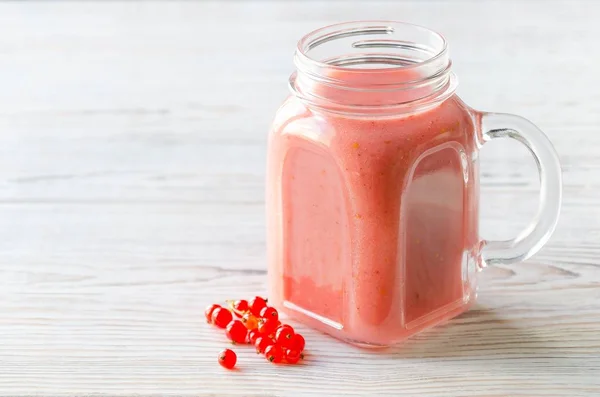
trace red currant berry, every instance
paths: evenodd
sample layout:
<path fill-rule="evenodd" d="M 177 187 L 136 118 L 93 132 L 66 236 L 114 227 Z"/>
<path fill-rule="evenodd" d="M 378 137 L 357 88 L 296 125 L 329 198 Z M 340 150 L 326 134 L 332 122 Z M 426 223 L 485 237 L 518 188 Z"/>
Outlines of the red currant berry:
<path fill-rule="evenodd" d="M 205 310 L 205 315 L 207 323 L 212 324 L 212 314 L 214 310 L 221 307 L 221 306 L 216 304 L 212 304 L 212 305 L 207 306 Z"/>
<path fill-rule="evenodd" d="M 260 297 L 256 296 L 256 297 L 252 299 L 249 303 L 249 309 L 251 313 L 258 317 L 259 316 L 262 309 L 267 306 L 267 301 L 264 299 Z"/>
<path fill-rule="evenodd" d="M 226 335 L 232 342 L 241 344 L 246 342 L 246 339 L 248 330 L 240 320 L 233 320 L 227 325 L 226 330 Z"/>
<path fill-rule="evenodd" d="M 280 346 L 275 345 L 271 345 L 265 349 L 265 355 L 268 360 L 273 363 L 280 363 L 283 358 L 283 354 Z"/>
<path fill-rule="evenodd" d="M 218 360 L 220 365 L 225 368 L 228 369 L 233 369 L 236 363 L 237 359 L 236 353 L 229 349 L 225 349 L 219 353 Z"/>
<path fill-rule="evenodd" d="M 290 325 L 286 324 L 280 324 L 280 327 L 279 325 L 278 330 L 283 328 L 287 328 L 292 330 L 293 332 L 293 328 Z"/>
<path fill-rule="evenodd" d="M 267 347 L 271 346 L 274 343 L 267 337 L 260 336 L 255 340 L 255 345 L 257 353 L 264 353 Z"/>
<path fill-rule="evenodd" d="M 242 317 L 249 309 L 248 301 L 244 300 L 238 300 L 234 302 L 233 306 L 234 312 L 237 317 Z"/>
<path fill-rule="evenodd" d="M 285 358 L 286 362 L 290 364 L 296 364 L 300 359 L 301 355 L 298 351 L 289 349 L 286 351 Z"/>
<path fill-rule="evenodd" d="M 212 320 L 213 324 L 214 324 L 221 328 L 225 328 L 229 323 L 232 319 L 232 315 L 230 311 L 225 308 L 217 308 L 213 311 L 212 316 Z"/>
<path fill-rule="evenodd" d="M 279 320 L 278 319 L 278 313 L 276 309 L 272 307 L 266 306 L 261 310 L 260 315 L 263 319 L 271 319 L 275 321 Z"/>
<path fill-rule="evenodd" d="M 250 313 L 247 313 L 242 316 L 242 321 L 248 330 L 255 330 L 258 326 L 258 321 L 255 316 Z"/>
<path fill-rule="evenodd" d="M 301 353 L 304 349 L 305 345 L 305 340 L 301 334 L 294 334 L 292 337 L 290 342 L 288 346 L 289 349 L 295 350 Z"/>
<path fill-rule="evenodd" d="M 268 319 L 263 319 L 259 321 L 258 327 L 258 331 L 262 334 L 264 334 L 269 335 L 274 333 L 277 327 L 277 321 L 272 320 Z"/>
<path fill-rule="evenodd" d="M 284 347 L 285 347 L 289 346 L 291 342 L 294 335 L 294 332 L 292 328 L 288 326 L 280 326 L 277 330 L 275 335 L 275 339 L 276 343 Z"/>
<path fill-rule="evenodd" d="M 254 342 L 255 344 L 257 338 L 260 337 L 261 334 L 256 330 L 250 330 L 252 331 L 248 331 L 247 338 L 247 342 L 250 344 L 254 345 Z"/>
<path fill-rule="evenodd" d="M 279 327 L 281 324 L 281 323 L 278 319 L 277 321 L 264 319 L 264 321 L 269 321 L 273 323 L 273 324 L 268 326 L 271 328 L 268 328 L 270 334 L 273 340 L 275 339 L 275 335 L 276 331 Z"/>

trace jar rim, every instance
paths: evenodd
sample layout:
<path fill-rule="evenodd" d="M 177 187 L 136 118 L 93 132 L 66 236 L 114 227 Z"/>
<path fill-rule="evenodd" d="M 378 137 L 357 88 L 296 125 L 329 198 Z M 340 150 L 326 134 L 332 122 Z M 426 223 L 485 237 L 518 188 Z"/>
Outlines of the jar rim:
<path fill-rule="evenodd" d="M 293 94 L 309 106 L 335 112 L 370 115 L 412 112 L 437 105 L 453 95 L 457 86 L 456 76 L 452 73 L 447 41 L 441 34 L 422 26 L 403 22 L 372 20 L 364 20 L 334 24 L 312 31 L 299 40 L 294 58 L 297 71 L 290 76 L 289 85 Z"/>
<path fill-rule="evenodd" d="M 435 31 L 421 25 L 398 21 L 388 20 L 358 20 L 353 21 L 338 23 L 319 28 L 308 33 L 298 41 L 296 49 L 296 57 L 300 60 L 311 64 L 316 67 L 327 68 L 348 71 L 347 67 L 337 65 L 315 59 L 307 54 L 310 50 L 326 41 L 332 40 L 343 35 L 358 35 L 367 33 L 371 29 L 390 34 L 395 33 L 398 28 L 412 29 L 418 30 L 435 38 L 440 42 L 439 49 L 429 58 L 417 63 L 411 64 L 407 64 L 394 67 L 361 69 L 352 69 L 357 71 L 366 70 L 370 73 L 387 73 L 394 69 L 408 69 L 422 67 L 432 63 L 446 55 L 448 51 L 448 46 L 447 41 L 443 35 Z"/>

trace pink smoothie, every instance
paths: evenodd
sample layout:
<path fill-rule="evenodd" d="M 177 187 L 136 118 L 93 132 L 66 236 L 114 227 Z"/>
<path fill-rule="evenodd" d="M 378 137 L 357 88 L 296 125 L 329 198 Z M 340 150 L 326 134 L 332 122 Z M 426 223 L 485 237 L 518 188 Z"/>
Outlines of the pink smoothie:
<path fill-rule="evenodd" d="M 270 299 L 281 310 L 319 329 L 351 342 L 369 345 L 388 345 L 399 341 L 425 328 L 454 316 L 468 307 L 472 295 L 473 275 L 469 269 L 469 253 L 477 245 L 477 198 L 474 126 L 468 108 L 454 95 L 431 109 L 394 115 L 363 117 L 336 114 L 307 107 L 295 97 L 289 98 L 278 111 L 270 137 L 269 148 L 267 196 Z M 378 103 L 382 95 L 366 97 L 364 92 L 340 93 L 328 87 L 311 87 L 320 94 L 332 97 L 338 95 L 337 101 Z M 375 78 L 397 78 L 388 74 Z M 385 95 L 409 95 L 404 92 Z"/>

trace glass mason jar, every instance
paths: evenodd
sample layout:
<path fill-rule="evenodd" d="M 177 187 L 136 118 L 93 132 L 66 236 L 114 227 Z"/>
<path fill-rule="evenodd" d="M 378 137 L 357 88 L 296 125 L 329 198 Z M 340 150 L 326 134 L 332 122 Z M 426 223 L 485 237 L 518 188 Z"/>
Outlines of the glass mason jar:
<path fill-rule="evenodd" d="M 468 107 L 454 94 L 458 82 L 452 71 L 446 41 L 441 35 L 422 27 L 398 22 L 365 21 L 339 24 L 316 30 L 299 41 L 294 58 L 297 70 L 288 80 L 292 94 L 277 111 L 269 137 L 267 184 L 268 265 L 271 303 L 295 319 L 348 342 L 366 346 L 387 346 L 466 311 L 474 301 L 478 271 L 487 265 L 519 262 L 534 254 L 548 240 L 557 223 L 561 198 L 561 171 L 557 155 L 547 137 L 529 121 L 514 115 L 478 112 Z M 541 186 L 539 210 L 531 225 L 517 238 L 507 241 L 482 241 L 478 231 L 479 184 L 478 153 L 481 146 L 493 138 L 512 138 L 529 148 L 538 165 Z"/>

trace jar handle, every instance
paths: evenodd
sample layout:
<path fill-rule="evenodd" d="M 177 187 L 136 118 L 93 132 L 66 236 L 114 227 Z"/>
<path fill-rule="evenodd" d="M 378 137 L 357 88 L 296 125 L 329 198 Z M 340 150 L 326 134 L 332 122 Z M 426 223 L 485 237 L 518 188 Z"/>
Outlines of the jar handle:
<path fill-rule="evenodd" d="M 496 264 L 508 264 L 522 261 L 532 256 L 548 241 L 558 222 L 562 195 L 562 183 L 561 168 L 558 156 L 553 146 L 547 137 L 539 128 L 529 121 L 516 115 L 496 113 L 480 113 L 480 128 L 483 143 L 498 138 L 513 138 L 527 147 L 535 159 L 539 173 L 540 183 L 539 205 L 536 216 L 526 229 L 516 238 L 504 241 L 482 241 L 482 247 L 480 267 Z"/>

